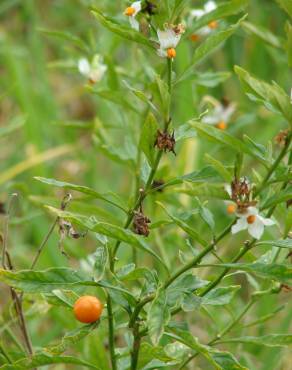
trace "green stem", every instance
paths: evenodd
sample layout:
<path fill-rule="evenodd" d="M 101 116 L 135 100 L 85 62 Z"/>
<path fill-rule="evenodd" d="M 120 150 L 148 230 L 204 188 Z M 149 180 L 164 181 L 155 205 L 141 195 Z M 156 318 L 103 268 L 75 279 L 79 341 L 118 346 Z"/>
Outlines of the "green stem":
<path fill-rule="evenodd" d="M 110 353 L 112 368 L 113 370 L 117 370 L 116 358 L 115 353 L 115 348 L 114 329 L 114 323 L 112 305 L 112 301 L 110 296 L 108 293 L 107 300 L 107 304 L 108 320 L 109 340 L 109 345 Z"/>
<path fill-rule="evenodd" d="M 134 328 L 133 329 L 134 340 L 133 345 L 133 349 L 131 355 L 131 370 L 135 370 L 137 369 L 139 353 L 141 342 L 141 337 L 139 331 L 139 325 L 140 324 L 136 323 Z"/>

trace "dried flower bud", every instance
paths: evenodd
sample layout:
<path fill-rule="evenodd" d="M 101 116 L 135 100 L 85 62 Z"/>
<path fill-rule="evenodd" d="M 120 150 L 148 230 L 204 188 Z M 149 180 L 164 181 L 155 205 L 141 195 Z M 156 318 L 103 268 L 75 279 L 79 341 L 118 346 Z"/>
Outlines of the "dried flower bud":
<path fill-rule="evenodd" d="M 134 216 L 133 223 L 134 232 L 139 235 L 143 235 L 147 237 L 149 234 L 150 233 L 148 224 L 152 221 L 141 212 L 135 212 Z"/>
<path fill-rule="evenodd" d="M 148 14 L 150 16 L 155 15 L 157 10 L 157 5 L 152 2 L 148 0 L 145 0 L 145 5 L 142 10 L 142 12 Z"/>
<path fill-rule="evenodd" d="M 161 187 L 166 183 L 162 180 L 154 180 L 152 184 L 152 189 L 156 189 L 159 192 L 163 192 L 163 188 Z"/>
<path fill-rule="evenodd" d="M 276 143 L 281 146 L 285 146 L 287 139 L 287 138 L 289 134 L 289 130 L 288 129 L 286 130 L 282 130 L 276 135 L 275 140 Z"/>
<path fill-rule="evenodd" d="M 156 145 L 159 150 L 163 150 L 165 152 L 173 152 L 176 156 L 176 154 L 174 149 L 176 141 L 175 143 L 174 131 L 171 135 L 167 132 L 161 132 L 159 129 L 157 132 L 157 138 L 154 145 L 155 147 Z"/>

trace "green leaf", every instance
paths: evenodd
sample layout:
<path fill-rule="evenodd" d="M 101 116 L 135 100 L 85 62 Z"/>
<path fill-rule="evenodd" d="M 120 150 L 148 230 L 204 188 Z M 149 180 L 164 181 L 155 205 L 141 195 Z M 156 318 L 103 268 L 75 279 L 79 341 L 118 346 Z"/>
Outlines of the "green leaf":
<path fill-rule="evenodd" d="M 150 362 L 155 359 L 166 363 L 174 360 L 172 358 L 166 354 L 163 347 L 153 346 L 147 342 L 143 342 L 140 347 L 138 365 L 138 369 L 142 369 Z"/>
<path fill-rule="evenodd" d="M 288 15 L 292 18 L 292 4 L 290 0 L 276 0 L 280 7 L 286 11 Z"/>
<path fill-rule="evenodd" d="M 152 97 L 148 97 L 143 91 L 139 90 L 136 89 L 131 86 L 125 80 L 123 81 L 126 87 L 138 98 L 142 101 L 150 106 L 153 110 L 153 111 L 158 112 L 158 111 L 155 105 L 152 103 L 151 98 Z"/>
<path fill-rule="evenodd" d="M 99 222 L 91 218 L 86 217 L 68 212 L 65 212 L 55 208 L 47 206 L 46 208 L 52 213 L 55 214 L 61 218 L 67 219 L 74 223 L 75 223 L 93 232 L 96 232 L 101 234 L 129 244 L 140 249 L 145 252 L 149 253 L 154 257 L 165 267 L 164 263 L 161 259 L 145 242 L 142 237 L 135 234 L 131 231 L 115 225 L 103 222 Z"/>
<path fill-rule="evenodd" d="M 288 284 L 292 282 L 292 268 L 290 265 L 280 264 L 271 264 L 259 263 L 255 263 L 249 264 L 240 263 L 215 265 L 218 266 L 225 267 L 234 269 L 241 270 L 253 273 L 263 278 L 275 280 Z"/>
<path fill-rule="evenodd" d="M 100 199 L 122 210 L 127 213 L 127 211 L 124 207 L 124 204 L 116 194 L 112 193 L 101 194 L 92 189 L 85 186 L 77 185 L 70 183 L 59 181 L 58 180 L 41 177 L 35 177 L 33 178 L 37 180 L 48 185 L 50 185 L 62 188 L 67 189 L 73 190 L 90 196 L 96 199 Z"/>
<path fill-rule="evenodd" d="M 212 21 L 221 19 L 228 16 L 235 15 L 243 11 L 247 6 L 249 2 L 249 0 L 232 0 L 234 1 L 230 1 L 218 4 L 216 8 L 213 11 L 209 12 L 198 19 L 197 18 L 195 23 L 194 21 L 194 26 L 190 31 L 191 33 L 195 33 L 195 31 L 207 25 Z"/>
<path fill-rule="evenodd" d="M 269 84 L 254 77 L 250 75 L 247 71 L 235 65 L 235 71 L 239 77 L 244 86 L 247 93 L 249 93 L 248 97 L 254 97 L 265 104 L 268 109 L 279 112 L 286 118 L 288 122 L 292 125 L 292 107 L 289 96 L 285 93 L 286 92 L 273 81 L 273 84 Z"/>
<path fill-rule="evenodd" d="M 287 239 L 282 240 L 278 240 L 274 241 L 275 240 L 270 240 L 260 241 L 256 243 L 256 246 L 262 245 L 266 245 L 274 247 L 283 248 L 285 248 L 292 249 L 292 239 L 287 238 Z"/>
<path fill-rule="evenodd" d="M 168 114 L 170 103 L 170 96 L 168 88 L 168 85 L 161 79 L 159 75 L 155 75 L 155 80 L 158 90 L 160 102 L 164 116 L 168 118 L 169 114 Z"/>
<path fill-rule="evenodd" d="M 108 259 L 108 251 L 107 246 L 103 245 L 103 246 L 97 248 L 94 254 L 95 261 L 94 268 L 94 275 L 95 281 L 98 281 L 103 278 L 103 277 Z"/>
<path fill-rule="evenodd" d="M 248 370 L 247 368 L 242 366 L 231 353 L 217 350 L 206 345 L 201 344 L 197 338 L 192 336 L 189 332 L 181 330 L 175 330 L 175 334 L 167 333 L 168 336 L 184 344 L 195 351 L 202 354 L 216 369 L 229 370 Z"/>
<path fill-rule="evenodd" d="M 284 40 L 280 39 L 267 29 L 261 26 L 245 21 L 242 24 L 243 29 L 253 34 L 258 37 L 262 40 L 276 48 L 283 49 Z"/>
<path fill-rule="evenodd" d="M 65 334 L 60 343 L 44 348 L 44 351 L 51 355 L 59 355 L 66 351 L 69 347 L 74 345 L 79 342 L 93 332 L 93 330 L 97 328 L 98 324 L 98 322 L 89 325 L 85 325 L 73 331 L 66 334 Z"/>
<path fill-rule="evenodd" d="M 234 286 L 222 287 L 216 288 L 207 293 L 203 298 L 202 296 L 202 304 L 205 305 L 214 305 L 212 306 L 220 305 L 226 305 L 230 303 L 236 293 L 241 287 L 242 286 L 236 285 Z"/>
<path fill-rule="evenodd" d="M 125 91 L 102 90 L 98 90 L 91 86 L 87 86 L 87 91 L 95 95 L 97 95 L 103 99 L 122 107 L 125 110 L 129 110 L 139 114 L 139 110 L 137 108 L 125 94 Z"/>
<path fill-rule="evenodd" d="M 39 353 L 30 357 L 21 359 L 12 364 L 7 364 L 0 367 L 0 369 L 7 370 L 19 370 L 34 369 L 37 367 L 48 366 L 46 365 L 61 364 L 76 365 L 83 366 L 88 368 L 102 370 L 95 365 L 89 363 L 79 358 L 71 356 L 49 356 L 43 353 Z"/>
<path fill-rule="evenodd" d="M 286 347 L 284 346 L 292 345 L 292 334 L 269 334 L 271 335 L 266 335 L 259 337 L 247 336 L 236 338 L 232 338 L 220 341 L 220 343 L 244 343 L 261 345 L 271 347 Z"/>
<path fill-rule="evenodd" d="M 243 152 L 250 155 L 260 161 L 263 165 L 267 166 L 268 165 L 266 160 L 263 156 L 258 153 L 259 152 L 241 140 L 233 136 L 229 133 L 212 126 L 197 122 L 192 122 L 191 125 L 204 137 L 209 141 L 219 143 L 227 146 L 231 148 L 237 152 Z"/>
<path fill-rule="evenodd" d="M 288 21 L 286 24 L 287 43 L 287 49 L 288 63 L 289 67 L 292 67 L 292 26 Z"/>
<path fill-rule="evenodd" d="M 193 56 L 191 64 L 186 68 L 182 74 L 177 77 L 175 83 L 181 82 L 187 79 L 192 75 L 194 67 L 201 62 L 208 56 L 213 52 L 237 30 L 244 18 L 242 18 L 235 24 L 219 32 L 212 35 L 205 40 L 196 50 Z"/>
<path fill-rule="evenodd" d="M 42 271 L 23 270 L 16 272 L 0 269 L 0 281 L 1 281 L 12 287 L 28 293 L 50 293 L 54 290 L 63 289 L 73 289 L 73 287 L 89 286 L 91 285 L 96 286 L 97 284 L 86 277 L 78 271 L 67 268 L 52 268 Z"/>
<path fill-rule="evenodd" d="M 166 293 L 164 289 L 158 289 L 156 296 L 152 303 L 148 312 L 147 319 L 147 324 L 150 338 L 153 344 L 156 345 L 158 344 L 164 332 L 164 328 L 168 323 L 170 319 L 170 311 L 167 305 L 167 298 Z"/>
<path fill-rule="evenodd" d="M 205 86 L 203 87 L 213 88 L 224 82 L 229 78 L 231 77 L 231 73 L 229 72 L 206 72 L 204 73 L 194 73 L 194 75 L 190 76 L 193 81 L 194 81 L 196 85 Z"/>
<path fill-rule="evenodd" d="M 185 222 L 181 220 L 173 215 L 167 210 L 163 204 L 157 201 L 156 203 L 160 205 L 175 224 L 187 233 L 190 237 L 198 242 L 203 246 L 207 246 L 208 244 L 208 242 L 202 238 L 198 232 L 193 228 L 191 227 Z"/>
<path fill-rule="evenodd" d="M 211 165 L 220 175 L 227 183 L 231 183 L 231 182 L 233 178 L 232 174 L 227 170 L 225 165 L 224 165 L 219 161 L 210 155 L 211 154 L 206 153 L 205 155 L 205 159 L 207 163 Z"/>
<path fill-rule="evenodd" d="M 139 32 L 129 27 L 119 23 L 117 21 L 110 17 L 108 17 L 102 14 L 96 7 L 92 8 L 92 13 L 103 26 L 112 32 L 123 38 L 146 46 L 152 48 L 150 49 L 154 49 L 154 47 L 153 43 Z"/>
<path fill-rule="evenodd" d="M 1 127 L 0 128 L 0 138 L 4 137 L 12 133 L 22 127 L 23 127 L 27 119 L 22 116 L 16 116 L 7 126 Z"/>
<path fill-rule="evenodd" d="M 146 119 L 142 128 L 140 140 L 140 147 L 144 153 L 147 158 L 150 165 L 153 168 L 155 161 L 155 157 L 156 151 L 154 147 L 155 141 L 157 137 L 158 124 L 157 123 L 156 119 L 152 113 L 149 113 Z"/>
<path fill-rule="evenodd" d="M 289 200 L 292 199 L 292 188 L 290 185 L 290 187 L 284 190 L 278 192 L 271 197 L 267 199 L 263 206 L 262 205 L 261 210 L 267 209 Z"/>
<path fill-rule="evenodd" d="M 48 36 L 56 37 L 64 40 L 65 41 L 70 42 L 81 50 L 85 52 L 85 53 L 89 53 L 89 49 L 86 43 L 80 38 L 68 32 L 62 31 L 51 30 L 43 28 L 38 28 L 38 31 Z"/>

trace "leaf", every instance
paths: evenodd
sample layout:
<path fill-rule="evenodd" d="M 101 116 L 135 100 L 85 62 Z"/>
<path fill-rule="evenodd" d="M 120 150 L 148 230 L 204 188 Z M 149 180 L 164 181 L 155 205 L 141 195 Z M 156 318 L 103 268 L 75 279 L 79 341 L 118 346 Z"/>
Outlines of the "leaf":
<path fill-rule="evenodd" d="M 43 28 L 38 28 L 38 31 L 46 35 L 59 38 L 70 42 L 86 53 L 90 52 L 89 51 L 89 49 L 86 43 L 80 38 L 75 36 L 68 32 L 52 30 L 47 29 Z"/>
<path fill-rule="evenodd" d="M 96 282 L 90 280 L 78 271 L 67 268 L 52 268 L 42 271 L 23 270 L 16 272 L 0 269 L 0 280 L 1 281 L 14 288 L 29 293 L 50 293 L 54 290 L 65 289 L 73 289 L 74 287 L 91 286 L 89 285 L 97 286 Z"/>
<path fill-rule="evenodd" d="M 292 67 L 292 26 L 288 21 L 286 24 L 287 43 L 287 49 L 288 63 L 289 67 Z"/>
<path fill-rule="evenodd" d="M 104 245 L 102 246 L 97 248 L 94 254 L 95 261 L 94 268 L 94 275 L 95 281 L 98 281 L 103 278 L 103 277 L 108 259 L 108 250 L 106 246 Z"/>
<path fill-rule="evenodd" d="M 262 245 L 266 245 L 274 247 L 283 248 L 285 248 L 292 249 L 292 239 L 287 238 L 287 239 L 275 241 L 274 240 L 270 240 L 260 241 L 255 244 L 257 246 Z"/>
<path fill-rule="evenodd" d="M 142 101 L 150 106 L 153 110 L 153 111 L 158 112 L 158 111 L 155 105 L 152 103 L 151 98 L 152 97 L 148 97 L 143 91 L 139 90 L 136 89 L 129 85 L 127 81 L 123 80 L 123 82 L 128 89 L 138 98 Z"/>
<path fill-rule="evenodd" d="M 22 116 L 18 116 L 14 118 L 11 123 L 6 126 L 2 127 L 0 127 L 0 138 L 4 137 L 12 133 L 22 127 L 23 127 L 27 119 Z"/>
<path fill-rule="evenodd" d="M 206 345 L 201 344 L 197 338 L 192 336 L 189 332 L 182 330 L 178 329 L 174 330 L 175 334 L 167 333 L 168 336 L 184 344 L 195 351 L 202 354 L 216 369 L 229 370 L 248 370 L 247 368 L 241 365 L 231 353 L 217 350 Z"/>
<path fill-rule="evenodd" d="M 156 151 L 154 147 L 157 136 L 158 125 L 156 119 L 152 113 L 149 113 L 146 119 L 142 128 L 140 140 L 140 147 L 144 153 L 147 158 L 150 165 L 153 168 L 155 161 L 155 157 Z"/>
<path fill-rule="evenodd" d="M 212 126 L 197 122 L 192 122 L 191 125 L 204 137 L 208 140 L 212 142 L 216 142 L 227 146 L 231 148 L 237 152 L 243 152 L 250 155 L 260 161 L 263 165 L 267 166 L 267 162 L 265 158 L 261 155 L 253 148 L 237 138 L 233 136 L 229 133 Z"/>
<path fill-rule="evenodd" d="M 156 203 L 160 205 L 171 219 L 172 219 L 173 222 L 183 230 L 192 238 L 201 244 L 201 245 L 206 246 L 208 245 L 208 242 L 201 237 L 200 235 L 195 229 L 191 227 L 185 222 L 181 220 L 173 215 L 167 210 L 163 204 L 157 201 Z"/>
<path fill-rule="evenodd" d="M 194 27 L 193 27 L 190 32 L 194 33 L 197 29 L 198 30 L 206 25 L 208 25 L 211 21 L 218 20 L 225 17 L 232 15 L 235 15 L 243 11 L 247 6 L 249 2 L 249 0 L 234 0 L 232 1 L 226 2 L 218 4 L 214 10 L 210 12 L 209 12 L 198 19 L 197 18 L 195 23 L 194 21 Z"/>
<path fill-rule="evenodd" d="M 261 210 L 262 210 L 273 207 L 279 204 L 287 201 L 291 199 L 292 199 L 292 188 L 290 185 L 290 187 L 284 190 L 278 192 L 271 197 L 266 200 L 266 201 L 261 208 Z"/>
<path fill-rule="evenodd" d="M 236 338 L 229 338 L 225 340 L 220 341 L 220 343 L 244 343 L 261 345 L 271 347 L 284 347 L 290 345 L 292 345 L 292 334 L 269 334 L 271 335 L 266 335 L 259 337 L 247 336 Z"/>
<path fill-rule="evenodd" d="M 203 287 L 209 284 L 209 281 L 202 279 L 196 276 L 191 273 L 188 273 L 181 276 L 171 283 L 171 284 L 167 289 L 167 296 L 168 304 L 172 307 L 179 305 L 182 300 L 184 295 L 190 295 L 194 296 L 194 292 L 198 289 Z"/>
<path fill-rule="evenodd" d="M 93 94 L 97 95 L 103 99 L 104 99 L 112 103 L 116 104 L 120 106 L 125 110 L 127 109 L 136 113 L 139 114 L 139 110 L 137 108 L 134 104 L 132 104 L 131 100 L 126 97 L 125 95 L 125 91 L 120 91 L 114 90 L 116 91 L 110 90 L 98 90 L 91 86 L 87 86 L 87 91 Z"/>
<path fill-rule="evenodd" d="M 81 359 L 76 357 L 70 356 L 49 356 L 43 353 L 38 353 L 30 357 L 21 359 L 12 364 L 1 365 L 0 369 L 7 370 L 18 370 L 35 369 L 36 367 L 40 367 L 48 365 L 59 364 L 63 364 L 78 365 L 83 366 L 88 368 L 101 370 L 100 368 Z"/>
<path fill-rule="evenodd" d="M 190 76 L 193 81 L 194 81 L 196 85 L 198 85 L 206 87 L 213 88 L 224 82 L 229 78 L 230 78 L 231 74 L 230 72 L 206 72 L 204 73 L 196 73 L 195 72 L 193 76 Z"/>
<path fill-rule="evenodd" d="M 226 305 L 230 303 L 236 293 L 241 287 L 242 286 L 236 285 L 234 286 L 222 287 L 216 288 L 207 293 L 203 298 L 202 296 L 202 304 L 205 305 L 211 305 L 215 306 L 219 305 Z"/>
<path fill-rule="evenodd" d="M 92 13 L 103 26 L 112 32 L 118 35 L 123 38 L 146 46 L 152 48 L 150 49 L 154 49 L 154 47 L 153 43 L 139 32 L 129 27 L 119 23 L 115 20 L 102 14 L 98 9 L 94 7 L 91 11 Z"/>
<path fill-rule="evenodd" d="M 207 163 L 211 165 L 220 175 L 227 183 L 231 183 L 233 177 L 232 177 L 231 173 L 227 170 L 225 165 L 224 165 L 219 161 L 210 155 L 211 154 L 206 153 L 205 155 L 205 159 Z"/>
<path fill-rule="evenodd" d="M 154 257 L 165 267 L 165 265 L 161 258 L 144 242 L 143 237 L 139 236 L 135 234 L 131 231 L 115 225 L 103 222 L 99 222 L 90 218 L 68 212 L 65 212 L 55 208 L 47 206 L 46 208 L 52 213 L 55 214 L 61 218 L 67 219 L 93 232 L 96 232 L 101 234 L 129 244 L 138 248 L 150 254 Z"/>
<path fill-rule="evenodd" d="M 155 359 L 159 360 L 166 363 L 174 360 L 172 358 L 166 354 L 163 347 L 153 346 L 147 342 L 143 342 L 140 347 L 138 365 L 138 369 L 142 369 L 150 362 Z"/>
<path fill-rule="evenodd" d="M 123 203 L 118 196 L 113 193 L 107 193 L 105 194 L 99 193 L 92 189 L 88 187 L 74 184 L 60 181 L 53 179 L 41 177 L 34 177 L 36 180 L 46 184 L 62 188 L 67 189 L 73 190 L 90 196 L 96 199 L 100 199 L 124 211 L 125 212 L 127 212 L 125 208 Z"/>
<path fill-rule="evenodd" d="M 291 125 L 292 119 L 292 107 L 289 96 L 285 93 L 286 92 L 273 81 L 273 84 L 269 84 L 256 78 L 252 76 L 245 70 L 237 66 L 234 67 L 234 68 L 242 83 L 245 88 L 246 92 L 251 94 L 251 96 L 255 96 L 258 100 L 263 102 L 267 108 L 267 109 L 274 110 L 281 113 L 287 120 Z"/>
<path fill-rule="evenodd" d="M 222 287 L 216 288 L 207 293 L 205 296 L 201 297 L 199 295 L 191 294 L 186 295 L 182 304 L 182 309 L 186 312 L 193 311 L 199 309 L 203 305 L 221 306 L 229 304 L 232 300 L 237 291 L 240 289 L 240 286 L 229 286 L 227 287 Z"/>
<path fill-rule="evenodd" d="M 66 351 L 69 347 L 74 345 L 79 342 L 91 333 L 92 333 L 93 330 L 97 328 L 98 324 L 98 322 L 89 325 L 85 325 L 73 331 L 66 334 L 65 334 L 60 343 L 44 348 L 44 351 L 50 354 L 51 355 L 59 355 Z"/>
<path fill-rule="evenodd" d="M 280 7 L 287 12 L 287 13 L 292 19 L 292 4 L 290 0 L 276 0 Z"/>
<path fill-rule="evenodd" d="M 167 298 L 166 293 L 164 289 L 158 289 L 156 296 L 153 301 L 148 312 L 147 319 L 147 324 L 150 338 L 153 344 L 156 345 L 158 344 L 164 332 L 164 328 L 168 323 L 170 319 L 170 311 L 167 305 Z"/>
<path fill-rule="evenodd" d="M 199 63 L 203 61 L 209 54 L 213 52 L 237 30 L 244 18 L 242 18 L 235 24 L 227 28 L 208 37 L 196 50 L 193 56 L 191 64 L 183 71 L 181 75 L 179 75 L 175 81 L 175 83 L 181 82 L 189 78 L 190 75 L 192 75 L 194 67 Z"/>
<path fill-rule="evenodd" d="M 263 278 L 275 280 L 288 284 L 292 282 L 292 267 L 288 265 L 282 264 L 274 264 L 256 263 L 258 262 L 250 264 L 239 263 L 231 264 L 221 264 L 216 266 L 224 267 L 241 270 L 253 273 Z"/>
<path fill-rule="evenodd" d="M 168 119 L 169 115 L 170 97 L 168 86 L 160 77 L 159 75 L 155 75 L 155 81 L 158 89 L 159 97 L 162 109 L 163 112 L 165 117 Z"/>
<path fill-rule="evenodd" d="M 253 34 L 274 47 L 281 49 L 283 49 L 283 41 L 284 40 L 280 39 L 267 29 L 261 26 L 245 21 L 242 24 L 243 29 Z"/>
<path fill-rule="evenodd" d="M 73 146 L 67 145 L 61 145 L 37 154 L 35 154 L 27 159 L 24 160 L 7 169 L 0 174 L 0 185 L 13 179 L 20 174 L 36 166 L 48 161 L 55 159 L 71 152 L 75 149 Z"/>
<path fill-rule="evenodd" d="M 209 227 L 212 230 L 214 230 L 215 226 L 215 222 L 214 217 L 212 213 L 207 207 L 200 205 L 199 209 L 199 213 L 201 217 Z"/>

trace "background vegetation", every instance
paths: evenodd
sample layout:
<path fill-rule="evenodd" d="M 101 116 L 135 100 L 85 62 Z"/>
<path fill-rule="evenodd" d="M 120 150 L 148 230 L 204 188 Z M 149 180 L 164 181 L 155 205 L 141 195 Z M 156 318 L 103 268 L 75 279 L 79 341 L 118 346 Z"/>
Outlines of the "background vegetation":
<path fill-rule="evenodd" d="M 292 246 L 290 237 L 292 213 L 287 204 L 291 198 L 291 169 L 288 164 L 289 143 L 283 153 L 277 172 L 272 170 L 271 184 L 261 193 L 260 206 L 267 210 L 273 208 L 277 225 L 266 229 L 263 240 L 275 241 L 261 244 L 246 253 L 241 262 L 284 265 L 288 270 L 278 275 L 270 274 L 271 266 L 260 277 L 243 266 L 230 270 L 218 287 L 226 287 L 200 306 L 190 302 L 192 312 L 180 312 L 167 324 L 165 303 L 157 307 L 146 305 L 141 317 L 147 321 L 147 312 L 157 319 L 150 335 L 146 331 L 137 367 L 130 366 L 134 330 L 126 328 L 136 305 L 119 290 L 108 288 L 108 284 L 125 289 L 142 300 L 155 293 L 174 272 L 186 266 L 203 250 L 200 237 L 211 243 L 235 219 L 226 212 L 224 184 L 233 178 L 234 166 L 253 183 L 259 187 L 284 149 L 273 140 L 280 131 L 289 128 L 287 98 L 278 110 L 268 86 L 260 86 L 265 96 L 241 83 L 237 74 L 246 79 L 242 71 L 233 69 L 237 65 L 269 83 L 273 80 L 290 96 L 291 74 L 291 2 L 270 0 L 230 1 L 236 10 L 242 2 L 242 7 L 219 21 L 219 32 L 235 24 L 244 14 L 248 14 L 228 39 L 193 67 L 185 80 L 172 86 L 171 122 L 176 138 L 176 156 L 171 153 L 164 154 L 153 179 L 173 185 L 147 195 L 142 210 L 151 219 L 150 236 L 129 240 L 118 248 L 116 267 L 118 278 L 108 271 L 116 239 L 125 241 L 125 236 L 100 228 L 87 232 L 97 220 L 122 228 L 126 219 L 125 211 L 132 208 L 140 188 L 145 185 L 150 168 L 141 152 L 141 131 L 150 109 L 145 97 L 151 95 L 160 112 L 165 103 L 166 93 L 158 97 L 155 73 L 167 82 L 167 64 L 152 48 L 125 39 L 101 25 L 99 14 L 107 14 L 128 28 L 123 12 L 128 1 L 2 0 L 0 6 L 0 185 L 2 245 L 5 244 L 7 222 L 9 217 L 8 250 L 15 270 L 29 269 L 57 214 L 65 194 L 69 191 L 73 197 L 66 210 L 87 218 L 69 217 L 78 233 L 86 235 L 76 239 L 66 235 L 61 246 L 58 226 L 53 231 L 35 266 L 37 271 L 53 268 L 68 267 L 101 280 L 99 286 L 84 287 L 79 276 L 73 293 L 69 287 L 75 278 L 65 277 L 62 286 L 57 276 L 7 276 L 2 272 L 1 297 L 0 362 L 3 369 L 24 369 L 45 365 L 50 369 L 75 369 L 81 365 L 70 359 L 68 364 L 51 364 L 46 357 L 62 362 L 62 352 L 104 370 L 112 368 L 110 351 L 115 343 L 117 369 L 149 369 L 208 368 L 274 370 L 291 368 L 291 355 L 283 345 L 292 342 L 289 332 L 292 314 L 289 290 L 292 275 L 287 254 Z M 286 343 L 266 339 L 220 344 L 215 348 L 232 352 L 242 367 L 229 359 L 217 360 L 201 355 L 182 367 L 189 355 L 205 352 L 188 338 L 177 340 L 186 321 L 193 336 L 206 345 L 233 322 L 228 338 L 257 337 L 273 334 L 284 334 Z M 77 295 L 90 294 L 98 296 L 106 306 L 109 292 L 113 301 L 114 331 L 111 336 L 108 329 L 109 314 L 106 308 L 99 325 L 83 326 L 75 320 L 71 307 Z M 218 245 L 215 254 L 209 253 L 202 262 L 206 267 L 194 270 L 194 274 L 204 280 L 215 281 L 223 269 L 209 265 L 233 261 L 247 239 L 252 240 L 245 231 L 225 238 Z M 236 110 L 225 132 L 239 141 L 228 142 L 219 129 L 198 123 L 200 114 L 206 110 L 206 95 L 236 103 Z M 34 352 L 42 354 L 35 363 L 20 359 L 29 358 L 10 295 L 9 285 L 24 293 L 22 306 Z M 159 13 L 153 21 L 156 28 L 169 20 L 167 12 L 182 4 L 176 20 L 188 23 L 190 11 L 203 5 L 200 1 L 165 1 L 157 2 Z M 102 55 L 107 70 L 103 79 L 92 87 L 78 71 L 78 59 L 85 57 L 91 59 L 95 53 Z M 188 27 L 177 49 L 177 56 L 173 63 L 173 81 L 191 64 L 192 56 L 200 43 L 191 40 Z M 35 177 L 50 178 L 95 189 L 96 193 L 60 184 L 36 181 Z M 167 269 L 144 249 L 145 244 L 159 255 Z M 180 282 L 177 290 L 191 289 L 187 282 Z M 94 274 L 89 259 L 90 255 L 97 261 Z M 250 309 L 240 321 L 242 310 L 250 304 Z M 158 152 L 152 147 L 148 151 L 150 157 Z M 189 179 L 181 180 L 182 175 L 194 173 Z M 101 13 L 92 13 L 89 7 L 96 7 Z M 255 299 L 252 293 L 266 291 Z M 284 240 L 284 248 L 279 249 L 279 240 Z M 158 122 L 161 116 L 153 111 Z M 55 207 L 52 212 L 43 206 Z M 206 172 L 197 176 L 202 167 Z M 161 337 L 164 330 L 171 334 Z"/>

